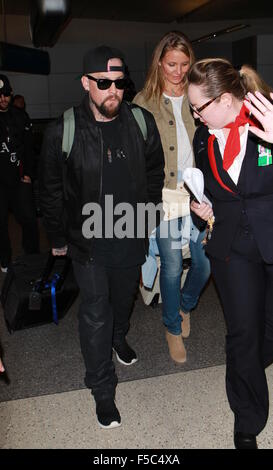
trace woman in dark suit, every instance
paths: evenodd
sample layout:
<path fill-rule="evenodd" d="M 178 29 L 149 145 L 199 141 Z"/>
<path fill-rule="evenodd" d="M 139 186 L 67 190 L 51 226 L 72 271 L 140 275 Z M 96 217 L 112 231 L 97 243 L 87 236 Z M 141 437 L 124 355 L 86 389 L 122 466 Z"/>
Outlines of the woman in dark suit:
<path fill-rule="evenodd" d="M 267 127 L 263 133 L 261 127 L 273 112 L 271 102 L 260 96 L 260 100 L 250 95 L 258 108 L 252 115 L 248 112 L 252 107 L 244 102 L 247 92 L 260 90 L 270 99 L 270 89 L 250 67 L 243 67 L 239 73 L 228 61 L 221 59 L 204 59 L 191 66 L 188 77 L 189 82 L 188 97 L 195 118 L 199 118 L 202 124 L 197 130 L 194 139 L 194 149 L 197 167 L 201 169 L 204 175 L 206 196 L 211 200 L 215 221 L 205 249 L 210 259 L 212 274 L 221 298 L 227 328 L 226 345 L 226 387 L 229 403 L 235 417 L 234 434 L 235 448 L 257 448 L 256 436 L 263 430 L 268 417 L 269 401 L 265 368 L 273 362 L 273 179 L 272 146 L 262 139 L 270 140 Z M 203 203 L 199 204 L 193 201 L 190 208 L 196 215 L 205 220 L 210 216 L 210 207 Z"/>

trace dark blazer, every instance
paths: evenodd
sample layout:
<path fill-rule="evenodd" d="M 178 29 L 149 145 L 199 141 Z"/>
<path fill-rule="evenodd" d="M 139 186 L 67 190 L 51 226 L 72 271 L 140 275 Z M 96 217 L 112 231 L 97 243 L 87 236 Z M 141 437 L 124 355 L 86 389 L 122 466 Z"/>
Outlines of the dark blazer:
<path fill-rule="evenodd" d="M 232 180 L 229 175 L 223 168 L 223 163 L 217 140 L 214 141 L 214 152 L 219 175 L 224 184 L 230 188 L 234 193 L 224 189 L 215 178 L 212 172 L 207 152 L 209 133 L 207 127 L 202 125 L 197 129 L 193 143 L 196 165 L 204 173 L 205 187 L 205 194 L 212 201 L 215 220 L 211 238 L 208 242 L 206 250 L 209 255 L 219 259 L 226 259 L 229 255 L 233 241 L 243 220 L 247 219 L 250 230 L 255 240 L 263 260 L 267 263 L 273 263 L 273 163 L 266 166 L 258 166 L 258 144 L 271 149 L 272 145 L 261 141 L 249 131 L 246 152 L 237 186 Z"/>

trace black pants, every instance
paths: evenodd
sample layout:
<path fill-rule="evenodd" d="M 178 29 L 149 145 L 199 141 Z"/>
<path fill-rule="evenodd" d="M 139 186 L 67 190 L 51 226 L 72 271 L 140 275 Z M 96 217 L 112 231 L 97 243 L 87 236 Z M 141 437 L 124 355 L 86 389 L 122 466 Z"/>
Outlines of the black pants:
<path fill-rule="evenodd" d="M 112 346 L 122 343 L 129 328 L 129 320 L 140 278 L 140 267 L 120 268 L 103 267 L 94 263 L 83 265 L 74 261 L 73 264 L 75 276 L 80 289 L 79 330 L 81 347 L 86 369 L 85 383 L 87 387 L 92 389 L 95 399 L 105 397 L 114 396 L 117 380 L 112 359 Z"/>
<path fill-rule="evenodd" d="M 226 386 L 228 399 L 235 416 L 235 431 L 256 434 L 260 433 L 267 422 L 269 405 L 267 381 L 264 369 L 273 362 L 273 265 L 269 265 L 260 260 L 260 262 L 252 261 L 238 254 L 233 253 L 227 261 L 211 259 L 212 273 L 221 298 L 227 327 L 226 346 L 227 363 L 226 374 Z"/>
<path fill-rule="evenodd" d="M 0 261 L 2 266 L 8 266 L 11 260 L 12 255 L 8 229 L 8 221 L 9 209 L 12 211 L 17 221 L 22 226 L 22 244 L 24 252 L 28 254 L 39 252 L 39 233 L 32 192 L 32 184 L 20 182 L 15 186 L 6 186 L 0 183 Z"/>

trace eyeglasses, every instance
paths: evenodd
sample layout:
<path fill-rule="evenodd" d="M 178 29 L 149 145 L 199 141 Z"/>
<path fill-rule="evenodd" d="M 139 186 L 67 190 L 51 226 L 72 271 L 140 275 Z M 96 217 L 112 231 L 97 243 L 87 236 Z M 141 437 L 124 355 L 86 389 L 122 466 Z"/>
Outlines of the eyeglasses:
<path fill-rule="evenodd" d="M 112 83 L 114 83 L 116 88 L 120 90 L 126 89 L 125 88 L 127 83 L 127 79 L 126 78 L 122 78 L 114 80 L 104 78 L 100 78 L 98 79 L 90 75 L 86 74 L 85 76 L 90 80 L 96 81 L 98 89 L 103 90 L 109 89 L 112 85 Z"/>
<path fill-rule="evenodd" d="M 200 115 L 201 112 L 206 108 L 213 102 L 222 95 L 218 95 L 217 97 L 213 98 L 200 107 L 198 108 L 195 107 L 189 103 L 189 105 L 193 112 L 195 112 L 195 113 Z"/>
<path fill-rule="evenodd" d="M 11 95 L 11 93 L 9 92 L 1 92 L 0 90 L 0 96 L 4 95 L 2 96 L 6 97 L 10 97 Z"/>

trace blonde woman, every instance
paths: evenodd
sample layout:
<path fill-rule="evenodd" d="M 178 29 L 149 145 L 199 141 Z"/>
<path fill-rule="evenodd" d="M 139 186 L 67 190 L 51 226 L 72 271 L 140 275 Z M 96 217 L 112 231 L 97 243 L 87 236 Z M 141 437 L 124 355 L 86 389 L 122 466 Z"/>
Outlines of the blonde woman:
<path fill-rule="evenodd" d="M 173 31 L 164 35 L 155 48 L 143 90 L 135 97 L 134 102 L 150 111 L 154 116 L 160 135 L 164 152 L 165 162 L 165 179 L 164 186 L 168 191 L 168 195 L 174 200 L 178 197 L 177 188 L 184 198 L 184 212 L 178 214 L 177 218 L 165 217 L 157 230 L 156 237 L 161 261 L 160 286 L 163 305 L 163 322 L 166 327 L 166 338 L 168 343 L 170 355 L 175 362 L 182 363 L 186 361 L 186 351 L 183 341 L 190 334 L 190 311 L 196 307 L 200 294 L 210 275 L 209 262 L 205 254 L 202 243 L 204 232 L 200 232 L 192 226 L 192 238 L 190 242 L 191 258 L 191 266 L 181 291 L 181 278 L 183 271 L 183 259 L 180 241 L 183 236 L 183 216 L 189 214 L 189 195 L 182 183 L 182 173 L 185 168 L 195 166 L 192 148 L 192 141 L 195 130 L 194 120 L 190 111 L 187 96 L 187 72 L 194 60 L 194 54 L 188 38 L 180 32 Z M 166 196 L 163 189 L 163 204 Z"/>

